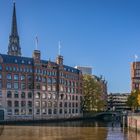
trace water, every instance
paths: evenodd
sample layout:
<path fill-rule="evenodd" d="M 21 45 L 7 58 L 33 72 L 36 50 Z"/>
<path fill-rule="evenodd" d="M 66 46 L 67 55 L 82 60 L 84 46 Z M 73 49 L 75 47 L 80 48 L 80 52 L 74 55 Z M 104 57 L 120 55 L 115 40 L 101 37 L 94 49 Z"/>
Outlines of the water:
<path fill-rule="evenodd" d="M 93 121 L 75 121 L 77 122 L 50 123 L 42 124 L 26 125 L 22 126 L 18 125 L 12 126 L 0 126 L 0 140 L 140 140 L 140 134 L 133 131 L 129 131 L 120 127 L 118 123 L 109 123 Z"/>

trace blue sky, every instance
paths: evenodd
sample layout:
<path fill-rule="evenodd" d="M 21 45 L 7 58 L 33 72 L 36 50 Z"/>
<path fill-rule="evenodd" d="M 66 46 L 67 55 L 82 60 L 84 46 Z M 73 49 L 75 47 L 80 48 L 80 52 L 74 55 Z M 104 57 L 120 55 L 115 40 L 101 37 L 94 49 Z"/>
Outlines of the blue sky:
<path fill-rule="evenodd" d="M 39 41 L 38 47 L 41 51 L 42 59 L 50 59 L 54 62 L 58 51 L 58 41 L 61 40 L 62 49 L 61 53 L 64 57 L 64 63 L 71 66 L 79 65 L 86 66 L 93 66 L 93 74 L 99 75 L 103 75 L 108 82 L 108 92 L 130 92 L 130 63 L 134 60 L 134 56 L 136 53 L 140 57 L 140 1 L 138 0 L 16 0 L 16 4 L 18 28 L 19 33 L 20 37 L 20 42 L 22 50 L 22 55 L 28 57 L 32 56 L 32 53 L 35 48 L 35 37 L 37 34 Z M 11 30 L 12 4 L 12 0 L 0 0 L 0 53 L 7 53 L 9 35 Z"/>

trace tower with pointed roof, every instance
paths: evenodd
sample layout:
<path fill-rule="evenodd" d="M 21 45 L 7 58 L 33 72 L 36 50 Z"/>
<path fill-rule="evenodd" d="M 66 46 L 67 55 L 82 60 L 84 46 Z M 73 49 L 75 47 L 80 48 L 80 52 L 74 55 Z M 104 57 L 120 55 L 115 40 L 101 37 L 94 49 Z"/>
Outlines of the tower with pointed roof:
<path fill-rule="evenodd" d="M 11 35 L 9 37 L 9 42 L 8 51 L 8 55 L 19 56 L 21 56 L 21 50 L 20 45 L 18 32 L 17 25 L 16 13 L 16 9 L 15 2 L 13 4 L 13 13 L 12 20 Z"/>

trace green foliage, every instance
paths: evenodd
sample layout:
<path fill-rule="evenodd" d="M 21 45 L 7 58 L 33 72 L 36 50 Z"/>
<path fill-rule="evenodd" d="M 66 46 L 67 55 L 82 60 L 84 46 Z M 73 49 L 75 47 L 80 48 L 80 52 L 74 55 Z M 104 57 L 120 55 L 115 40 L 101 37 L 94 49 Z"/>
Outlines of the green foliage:
<path fill-rule="evenodd" d="M 83 111 L 100 111 L 104 109 L 105 105 L 105 100 L 104 102 L 102 98 L 103 90 L 101 86 L 101 83 L 93 78 L 92 76 L 88 75 L 84 75 L 83 78 L 83 92 L 84 96 L 83 103 Z"/>
<path fill-rule="evenodd" d="M 140 105 L 139 102 L 140 91 L 139 90 L 136 90 L 132 91 L 128 98 L 127 103 L 128 106 L 131 107 L 132 110 L 134 110 L 138 109 L 139 105 Z"/>

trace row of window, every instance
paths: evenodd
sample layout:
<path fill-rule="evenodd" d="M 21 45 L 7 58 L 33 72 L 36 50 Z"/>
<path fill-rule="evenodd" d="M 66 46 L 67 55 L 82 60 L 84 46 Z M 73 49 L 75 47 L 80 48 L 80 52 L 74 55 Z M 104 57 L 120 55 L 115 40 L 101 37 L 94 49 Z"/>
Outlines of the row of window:
<path fill-rule="evenodd" d="M 8 89 L 16 89 L 14 90 L 21 89 L 33 89 L 33 84 L 31 83 L 26 84 L 24 83 L 19 84 L 18 82 L 13 82 L 15 83 L 9 82 L 7 82 L 6 87 Z M 2 88 L 2 84 L 0 80 L 0 88 Z"/>
<path fill-rule="evenodd" d="M 61 94 L 58 98 L 58 96 L 59 95 L 55 94 L 47 93 L 49 94 L 37 92 L 35 95 L 35 99 L 40 99 L 42 96 L 42 99 L 47 99 L 45 98 L 50 99 L 54 99 L 54 100 L 59 98 L 61 100 L 65 100 L 63 99 L 70 100 L 76 100 L 77 101 L 78 100 L 78 96 L 71 95 L 67 95 Z M 20 95 L 18 91 L 14 91 L 13 93 L 13 95 L 11 91 L 7 91 L 7 98 L 14 98 L 12 97 L 16 98 L 20 98 L 25 99 L 26 98 L 31 99 L 33 95 L 32 96 L 32 92 L 27 92 L 29 93 L 21 92 Z"/>
<path fill-rule="evenodd" d="M 13 72 L 11 71 L 16 72 L 27 72 L 32 73 L 33 71 L 33 69 L 28 67 L 23 67 L 25 68 L 19 67 L 6 66 L 6 71 L 8 71 Z"/>
<path fill-rule="evenodd" d="M 47 101 L 49 102 L 44 101 L 40 102 L 41 101 L 36 101 L 35 103 L 35 107 L 38 107 L 36 108 L 41 107 L 41 108 L 44 107 L 59 107 L 57 106 L 64 108 L 62 107 L 78 107 L 78 103 L 76 102 L 77 103 L 72 102 L 74 103 L 66 102 L 63 103 L 61 101 L 58 106 L 58 103 L 55 101 L 56 102 Z M 32 107 L 32 101 L 14 101 L 8 100 L 7 102 L 7 106 L 8 108 L 15 107 Z"/>
<path fill-rule="evenodd" d="M 80 109 L 67 109 L 69 110 L 65 109 L 58 109 L 60 110 L 54 109 L 45 109 L 39 110 L 41 109 L 36 109 L 35 112 L 36 115 L 42 115 L 40 114 L 48 115 L 46 114 L 50 115 L 54 114 L 54 115 L 58 113 L 61 114 L 72 114 L 77 113 L 75 114 L 80 113 L 82 113 L 78 110 Z M 13 109 L 8 109 L 7 111 L 7 115 L 9 115 L 9 116 L 14 114 L 15 115 L 33 115 L 33 110 L 31 109 L 23 109 L 19 110 L 21 109 L 17 109 L 11 110 Z"/>
<path fill-rule="evenodd" d="M 8 73 L 6 77 L 7 80 L 13 80 L 11 79 L 15 80 L 19 80 L 24 81 L 26 80 L 26 77 L 28 81 L 32 81 L 33 79 L 34 78 L 30 75 L 27 76 L 27 77 L 24 75 L 19 76 L 18 74 L 11 75 L 13 74 L 9 73 Z M 2 78 L 2 74 L 0 74 L 0 80 Z"/>
<path fill-rule="evenodd" d="M 12 92 L 11 91 L 7 91 L 7 98 L 12 98 L 12 94 L 13 96 L 14 94 L 14 98 L 19 98 L 20 97 L 24 99 L 25 97 L 26 99 L 26 93 L 25 92 L 21 92 L 21 95 L 19 95 L 18 90 L 17 92 L 16 90 L 13 95 Z M 27 95 L 27 96 L 30 100 L 32 97 L 32 92 L 28 92 Z"/>
<path fill-rule="evenodd" d="M 47 81 L 47 84 L 56 84 L 57 83 L 57 79 L 55 78 L 49 78 L 43 77 L 36 75 L 35 78 L 36 81 L 41 82 L 41 81 L 46 83 Z M 18 74 L 14 74 L 12 79 L 12 74 L 8 73 L 6 78 L 8 79 L 6 80 L 13 80 L 11 79 L 18 81 L 18 80 L 25 81 L 26 80 L 26 76 L 24 75 L 19 76 Z M 74 86 L 79 86 L 79 83 L 78 82 L 70 81 L 62 79 L 60 79 L 59 82 L 61 84 L 63 84 L 67 86 L 71 86 L 76 87 Z M 28 75 L 27 78 L 28 81 L 32 81 L 33 79 L 34 78 L 30 75 Z M 0 79 L 2 79 L 2 75 L 0 72 Z M 82 86 L 81 82 L 80 85 L 81 86 Z"/>

